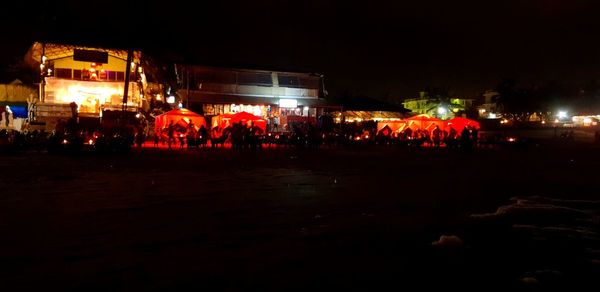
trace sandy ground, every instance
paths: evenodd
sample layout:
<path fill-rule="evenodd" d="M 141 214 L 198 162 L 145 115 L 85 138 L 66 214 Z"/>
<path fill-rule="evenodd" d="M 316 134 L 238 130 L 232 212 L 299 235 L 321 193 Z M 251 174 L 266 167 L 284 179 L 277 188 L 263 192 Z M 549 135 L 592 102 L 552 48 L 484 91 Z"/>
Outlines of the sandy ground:
<path fill-rule="evenodd" d="M 470 154 L 444 149 L 406 149 L 383 147 L 307 150 L 283 149 L 237 152 L 226 149 L 194 151 L 138 150 L 128 156 L 59 156 L 31 153 L 0 157 L 0 291 L 50 290 L 105 291 L 177 291 L 192 288 L 210 291 L 269 290 L 276 291 L 328 289 L 343 290 L 383 290 L 384 286 L 397 290 L 416 284 L 424 287 L 451 287 L 464 289 L 517 288 L 598 285 L 600 256 L 598 234 L 600 189 L 598 148 L 580 145 L 567 147 L 532 146 L 526 149 L 480 150 Z M 456 236 L 457 240 L 436 242 L 442 234 Z"/>

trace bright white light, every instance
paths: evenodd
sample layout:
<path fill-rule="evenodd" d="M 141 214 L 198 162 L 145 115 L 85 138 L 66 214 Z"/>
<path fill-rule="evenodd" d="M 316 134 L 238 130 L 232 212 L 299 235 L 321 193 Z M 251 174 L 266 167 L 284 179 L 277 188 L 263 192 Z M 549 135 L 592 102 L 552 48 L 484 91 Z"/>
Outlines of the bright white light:
<path fill-rule="evenodd" d="M 298 104 L 296 99 L 280 99 L 279 102 L 279 107 L 284 108 L 295 108 L 299 105 Z"/>
<path fill-rule="evenodd" d="M 447 109 L 443 107 L 439 107 L 437 110 L 438 114 L 443 115 L 447 113 Z"/>
<path fill-rule="evenodd" d="M 160 94 L 156 94 L 156 100 L 158 101 L 162 100 L 162 98 Z"/>
<path fill-rule="evenodd" d="M 134 116 L 136 116 L 136 118 L 140 118 L 141 114 L 140 116 L 140 113 L 138 113 Z"/>
<path fill-rule="evenodd" d="M 488 117 L 491 119 L 493 119 L 497 118 L 496 114 L 494 113 L 489 113 Z"/>
<path fill-rule="evenodd" d="M 167 102 L 171 104 L 175 103 L 175 98 L 174 96 L 170 96 L 168 97 L 167 98 Z"/>
<path fill-rule="evenodd" d="M 592 123 L 592 119 L 590 118 L 584 118 L 583 123 L 588 125 Z"/>
<path fill-rule="evenodd" d="M 304 111 L 308 111 L 309 109 L 308 105 L 307 107 L 306 105 L 304 108 Z"/>
<path fill-rule="evenodd" d="M 559 119 L 563 119 L 567 117 L 567 112 L 565 111 L 559 111 L 557 115 L 557 116 Z"/>
<path fill-rule="evenodd" d="M 178 106 L 179 109 L 183 108 L 183 104 L 180 102 L 179 101 Z"/>
<path fill-rule="evenodd" d="M 45 56 L 46 55 L 42 56 L 42 63 L 45 63 L 47 61 L 47 57 Z"/>

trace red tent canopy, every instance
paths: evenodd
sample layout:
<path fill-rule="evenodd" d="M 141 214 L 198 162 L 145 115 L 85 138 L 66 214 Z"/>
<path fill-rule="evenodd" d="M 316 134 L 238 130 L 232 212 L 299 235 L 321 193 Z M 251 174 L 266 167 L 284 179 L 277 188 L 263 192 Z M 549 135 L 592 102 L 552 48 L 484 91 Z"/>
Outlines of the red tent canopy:
<path fill-rule="evenodd" d="M 224 114 L 214 117 L 212 123 L 212 127 L 218 126 L 224 128 L 228 127 L 235 123 L 241 122 L 249 126 L 250 124 L 254 123 L 254 125 L 259 127 L 263 132 L 266 132 L 266 120 L 260 117 L 251 114 L 246 112 L 240 112 L 235 114 Z"/>
<path fill-rule="evenodd" d="M 439 119 L 426 114 L 421 114 L 416 116 L 415 116 L 405 119 L 407 123 L 408 127 L 412 128 L 414 130 L 420 129 L 429 130 L 436 126 L 436 125 L 441 128 L 444 128 L 444 123 L 443 121 Z"/>
<path fill-rule="evenodd" d="M 453 128 L 455 130 L 459 133 L 462 131 L 465 126 L 471 126 L 480 129 L 480 124 L 476 121 L 469 119 L 461 117 L 457 117 L 446 121 L 446 125 L 449 127 Z"/>
<path fill-rule="evenodd" d="M 401 121 L 384 121 L 386 122 L 381 121 L 377 123 L 377 132 L 381 131 L 384 127 L 388 126 L 392 131 L 393 132 L 402 132 L 409 122 L 403 120 Z"/>
<path fill-rule="evenodd" d="M 175 109 L 160 115 L 156 116 L 155 121 L 155 131 L 158 133 L 163 129 L 167 128 L 172 120 L 174 124 L 178 124 L 185 128 L 192 122 L 197 131 L 202 125 L 206 126 L 206 122 L 203 116 L 202 116 L 187 109 Z"/>

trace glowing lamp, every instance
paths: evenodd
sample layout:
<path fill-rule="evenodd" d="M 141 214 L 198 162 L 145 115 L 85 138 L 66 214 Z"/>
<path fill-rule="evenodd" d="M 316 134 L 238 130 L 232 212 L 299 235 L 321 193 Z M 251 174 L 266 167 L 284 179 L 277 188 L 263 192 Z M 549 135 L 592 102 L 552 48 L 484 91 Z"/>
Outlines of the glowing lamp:
<path fill-rule="evenodd" d="M 296 99 L 279 99 L 279 107 L 284 108 L 296 108 L 298 105 L 298 103 Z"/>
<path fill-rule="evenodd" d="M 438 114 L 443 115 L 447 113 L 447 109 L 446 109 L 443 107 L 439 107 L 437 110 Z"/>
<path fill-rule="evenodd" d="M 563 119 L 567 117 L 567 112 L 565 111 L 559 111 L 557 115 L 557 116 L 559 119 Z"/>

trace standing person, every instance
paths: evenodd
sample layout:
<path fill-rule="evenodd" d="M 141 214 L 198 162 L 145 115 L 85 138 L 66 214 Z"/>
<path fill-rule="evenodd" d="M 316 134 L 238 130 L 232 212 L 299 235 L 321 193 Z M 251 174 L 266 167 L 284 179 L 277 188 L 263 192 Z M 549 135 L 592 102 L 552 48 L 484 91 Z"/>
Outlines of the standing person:
<path fill-rule="evenodd" d="M 174 140 L 174 125 L 172 119 L 169 123 L 168 128 L 168 149 L 171 149 L 172 145 L 172 143 Z"/>
<path fill-rule="evenodd" d="M 139 127 L 138 125 L 136 136 L 136 143 L 139 149 L 140 148 L 141 148 L 145 140 L 145 136 L 144 129 L 141 125 Z"/>
<path fill-rule="evenodd" d="M 3 114 L 3 119 L 1 119 L 5 122 L 5 126 L 8 128 L 9 127 L 11 123 L 12 117 L 13 114 L 11 108 L 10 110 L 10 106 L 6 105 L 5 108 L 5 110 Z"/>
<path fill-rule="evenodd" d="M 278 126 L 279 128 L 280 120 L 279 116 L 275 116 L 273 119 L 273 123 L 274 131 L 279 131 Z"/>
<path fill-rule="evenodd" d="M 440 128 L 439 130 L 439 126 L 436 125 L 433 131 L 432 132 L 432 137 L 433 143 L 435 147 L 440 147 L 441 140 L 441 136 L 442 134 Z"/>
<path fill-rule="evenodd" d="M 154 146 L 156 149 L 159 145 L 159 137 L 158 133 L 155 132 L 153 138 L 154 142 Z"/>
<path fill-rule="evenodd" d="M 478 141 L 478 132 L 477 128 L 473 126 L 472 128 L 471 126 L 471 135 L 472 143 L 474 147 L 477 147 Z"/>
<path fill-rule="evenodd" d="M 469 126 L 465 126 L 461 132 L 461 145 L 464 151 L 465 150 L 470 150 L 471 146 L 471 143 L 470 138 L 471 134 L 469 128 Z"/>

